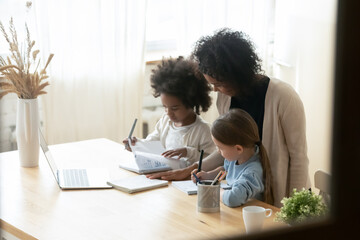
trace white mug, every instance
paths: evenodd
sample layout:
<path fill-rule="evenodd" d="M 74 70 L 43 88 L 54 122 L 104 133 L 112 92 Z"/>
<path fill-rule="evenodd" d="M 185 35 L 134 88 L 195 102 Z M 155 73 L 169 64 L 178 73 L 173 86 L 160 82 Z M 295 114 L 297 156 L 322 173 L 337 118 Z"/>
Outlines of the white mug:
<path fill-rule="evenodd" d="M 253 232 L 259 230 L 261 230 L 265 217 L 266 218 L 270 217 L 272 214 L 272 209 L 266 209 L 262 207 L 256 206 L 247 206 L 242 209 L 243 218 L 245 226 L 245 228 L 247 233 Z"/>

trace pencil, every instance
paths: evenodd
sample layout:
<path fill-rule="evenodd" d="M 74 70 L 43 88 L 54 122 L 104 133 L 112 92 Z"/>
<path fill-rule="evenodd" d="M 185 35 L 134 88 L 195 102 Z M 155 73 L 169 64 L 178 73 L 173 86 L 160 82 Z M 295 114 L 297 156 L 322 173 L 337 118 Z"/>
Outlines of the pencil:
<path fill-rule="evenodd" d="M 130 149 L 130 142 L 129 141 L 131 141 L 131 138 L 135 127 L 137 122 L 137 118 L 135 118 L 134 122 L 131 129 L 128 137 L 128 143 L 126 144 L 126 148 L 129 149 Z"/>
<path fill-rule="evenodd" d="M 216 177 L 214 179 L 212 183 L 210 184 L 213 185 L 218 181 L 218 180 L 221 175 L 222 175 L 223 171 L 221 170 L 220 170 Z"/>
<path fill-rule="evenodd" d="M 135 126 L 137 122 L 137 118 L 135 118 L 135 119 L 130 132 L 129 135 L 128 139 L 129 137 L 131 139 Z"/>
<path fill-rule="evenodd" d="M 198 171 L 196 172 L 200 172 L 201 170 L 202 161 L 204 150 L 201 150 L 200 157 L 198 165 Z"/>
<path fill-rule="evenodd" d="M 225 170 L 221 176 L 220 176 L 218 180 L 219 182 L 223 180 L 225 177 L 227 173 Z"/>

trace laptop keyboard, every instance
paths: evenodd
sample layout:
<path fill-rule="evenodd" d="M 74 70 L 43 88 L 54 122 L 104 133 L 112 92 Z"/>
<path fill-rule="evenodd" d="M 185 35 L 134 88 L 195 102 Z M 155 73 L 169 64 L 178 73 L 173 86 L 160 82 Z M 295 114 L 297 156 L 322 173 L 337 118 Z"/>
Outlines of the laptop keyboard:
<path fill-rule="evenodd" d="M 89 183 L 86 171 L 85 169 L 63 169 L 64 180 L 65 186 L 75 187 L 84 186 L 84 187 L 89 186 Z"/>

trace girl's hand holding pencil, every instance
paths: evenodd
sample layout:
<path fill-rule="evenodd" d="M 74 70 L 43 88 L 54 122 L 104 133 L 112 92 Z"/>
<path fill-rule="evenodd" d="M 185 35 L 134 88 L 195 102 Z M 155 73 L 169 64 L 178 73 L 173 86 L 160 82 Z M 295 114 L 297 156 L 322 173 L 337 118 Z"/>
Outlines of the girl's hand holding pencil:
<path fill-rule="evenodd" d="M 131 149 L 129 144 L 131 144 L 133 147 L 137 141 L 137 138 L 136 137 L 132 137 L 131 139 L 131 143 L 129 143 L 129 138 L 127 138 L 123 140 L 123 144 L 125 145 L 125 149 L 131 152 Z"/>
<path fill-rule="evenodd" d="M 133 123 L 132 127 L 129 134 L 128 138 L 123 140 L 124 146 L 125 144 L 125 149 L 128 149 L 126 150 L 131 151 L 130 145 L 128 144 L 134 145 L 137 140 L 135 137 L 132 137 L 133 132 L 135 128 L 137 121 L 136 117 Z M 130 140 L 131 142 L 131 143 L 129 142 Z"/>
<path fill-rule="evenodd" d="M 197 178 L 201 181 L 202 180 L 213 180 L 212 185 L 214 185 L 218 182 L 223 181 L 221 180 L 225 179 L 227 172 L 221 167 L 214 170 L 208 172 L 202 171 L 198 172 L 197 168 L 196 170 L 195 168 L 191 173 L 191 179 L 195 184 L 197 181 L 196 177 Z"/>
<path fill-rule="evenodd" d="M 204 150 L 201 150 L 200 153 L 200 158 L 198 164 L 198 169 L 193 170 L 191 173 L 191 177 L 192 181 L 196 183 L 200 182 L 200 175 L 204 174 L 206 172 L 202 171 L 201 172 L 201 167 L 202 163 Z"/>
<path fill-rule="evenodd" d="M 199 171 L 196 169 L 194 169 L 191 173 L 191 180 L 195 183 L 199 182 L 198 181 L 211 179 L 209 173 L 204 171 L 197 172 Z M 197 180 L 198 179 L 200 180 Z"/>

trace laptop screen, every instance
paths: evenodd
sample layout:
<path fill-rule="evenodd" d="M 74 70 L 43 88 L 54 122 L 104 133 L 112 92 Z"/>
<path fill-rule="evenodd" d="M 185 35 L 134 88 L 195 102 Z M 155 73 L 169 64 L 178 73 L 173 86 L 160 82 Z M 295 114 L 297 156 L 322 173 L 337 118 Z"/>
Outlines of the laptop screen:
<path fill-rule="evenodd" d="M 57 182 L 59 183 L 58 174 L 58 170 L 56 166 L 55 162 L 53 158 L 46 142 L 44 138 L 40 129 L 39 128 L 40 145 L 44 153 L 50 167 Z"/>

